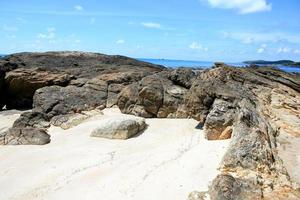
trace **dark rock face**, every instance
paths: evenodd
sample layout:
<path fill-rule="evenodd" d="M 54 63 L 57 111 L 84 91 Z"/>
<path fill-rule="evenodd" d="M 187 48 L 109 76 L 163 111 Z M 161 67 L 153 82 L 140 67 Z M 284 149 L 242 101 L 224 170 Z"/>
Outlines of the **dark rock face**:
<path fill-rule="evenodd" d="M 226 174 L 219 174 L 214 180 L 210 188 L 210 198 L 213 200 L 248 200 L 261 199 L 262 197 L 261 189 L 254 184 L 256 183 L 251 183 L 250 181 L 246 181 L 234 178 L 233 176 Z"/>
<path fill-rule="evenodd" d="M 162 76 L 156 75 L 151 75 L 153 76 L 148 76 L 142 79 L 139 83 L 135 83 L 126 87 L 127 88 L 123 89 L 119 96 L 118 103 L 119 108 L 125 113 L 133 114 L 138 115 L 144 117 L 162 117 L 160 118 L 169 117 L 177 117 L 177 111 L 183 101 L 183 95 L 187 92 L 186 88 L 173 84 L 172 81 Z"/>
<path fill-rule="evenodd" d="M 46 113 L 49 118 L 52 118 L 53 116 L 71 113 L 74 113 L 86 110 L 90 110 L 107 103 L 106 102 L 107 94 L 106 84 L 100 85 L 103 83 L 96 84 L 91 82 L 85 87 L 81 87 L 69 86 L 65 87 L 55 86 L 47 87 L 37 90 L 34 96 L 34 110 L 40 112 Z"/>
<path fill-rule="evenodd" d="M 215 100 L 209 113 L 206 118 L 204 128 L 206 132 L 206 137 L 209 141 L 210 140 L 224 139 L 222 134 L 224 130 L 228 127 L 232 126 L 235 116 L 235 112 L 236 106 L 233 102 L 229 102 L 222 99 L 215 99 Z"/>
<path fill-rule="evenodd" d="M 140 61 L 122 56 L 110 56 L 102 54 L 78 52 L 48 52 L 44 53 L 20 53 L 7 56 L 0 60 L 0 92 L 1 96 L 0 103 L 0 110 L 5 104 L 9 110 L 14 108 L 23 109 L 32 107 L 32 98 L 34 93 L 37 89 L 52 85 L 65 86 L 70 84 L 78 86 L 85 84 L 84 80 L 86 81 L 97 77 L 101 80 L 107 79 L 108 84 L 113 83 L 118 83 L 124 85 L 139 80 L 143 77 L 150 74 L 162 71 L 164 67 Z M 115 100 L 110 103 L 115 103 Z M 103 77 L 98 77 L 100 75 Z"/>
<path fill-rule="evenodd" d="M 84 77 L 93 78 L 100 74 L 107 74 L 113 72 L 127 72 L 135 70 L 141 71 L 156 72 L 161 71 L 164 67 L 144 62 L 139 61 L 134 59 L 123 56 L 111 56 L 97 53 L 77 52 L 67 51 L 65 52 L 56 52 L 34 53 L 20 53 L 14 54 L 7 56 L 3 59 L 4 64 L 10 63 L 15 65 L 15 68 L 41 68 L 47 70 L 55 70 L 67 72 L 72 75 L 82 78 Z"/>
<path fill-rule="evenodd" d="M 46 131 L 42 129 L 32 128 L 12 128 L 7 131 L 3 133 L 0 134 L 0 145 L 42 145 L 46 144 L 50 142 L 50 135 L 48 135 Z"/>
<path fill-rule="evenodd" d="M 32 99 L 34 92 L 38 89 L 46 86 L 55 85 L 66 86 L 70 81 L 73 77 L 67 74 L 48 71 L 37 69 L 26 69 L 20 68 L 6 73 L 5 81 L 7 100 L 6 104 L 8 109 L 15 108 L 32 108 Z"/>
<path fill-rule="evenodd" d="M 236 68 L 227 66 L 222 63 L 217 63 L 214 69 L 202 70 L 183 69 L 171 70 L 120 56 L 109 56 L 98 54 L 75 52 L 51 52 L 36 54 L 25 53 L 13 55 L 0 61 L 0 88 L 1 96 L 0 105 L 26 105 L 33 93 L 33 112 L 23 114 L 10 131 L 4 134 L 6 139 L 10 135 L 13 139 L 4 141 L 17 141 L 20 137 L 20 144 L 25 143 L 22 130 L 28 130 L 32 127 L 44 127 L 52 119 L 66 115 L 94 109 L 98 107 L 110 107 L 116 105 L 125 113 L 145 117 L 195 118 L 203 126 L 207 139 L 232 139 L 230 146 L 224 156 L 220 167 L 221 171 L 230 171 L 230 175 L 222 174 L 215 179 L 209 193 L 213 199 L 246 199 L 252 195 L 261 197 L 266 189 L 270 190 L 290 184 L 287 173 L 276 151 L 276 137 L 282 129 L 287 129 L 276 119 L 277 113 L 283 112 L 285 117 L 299 112 L 298 100 L 300 96 L 300 76 L 295 74 L 289 74 L 273 68 Z M 289 121 L 284 123 L 289 124 L 288 131 L 295 133 L 300 131 L 298 126 Z M 13 95 L 17 103 L 8 103 L 7 99 Z M 38 142 L 32 140 L 34 144 L 44 143 L 48 140 L 44 139 Z M 29 138 L 34 138 L 36 134 L 30 134 L 25 131 Z M 32 67 L 40 67 L 41 71 L 33 70 Z M 18 142 L 2 142 L 3 145 Z M 252 190 L 253 194 L 248 193 L 243 190 Z M 249 174 L 243 178 L 241 174 Z M 37 133 L 38 139 L 42 133 Z M 33 130 L 42 131 L 36 128 Z"/>
<path fill-rule="evenodd" d="M 22 113 L 20 117 L 14 122 L 13 127 L 16 128 L 34 127 L 37 128 L 48 128 L 50 125 L 49 120 L 50 120 L 48 116 L 44 113 L 40 112 L 36 112 L 34 111 L 32 112 L 28 112 Z"/>

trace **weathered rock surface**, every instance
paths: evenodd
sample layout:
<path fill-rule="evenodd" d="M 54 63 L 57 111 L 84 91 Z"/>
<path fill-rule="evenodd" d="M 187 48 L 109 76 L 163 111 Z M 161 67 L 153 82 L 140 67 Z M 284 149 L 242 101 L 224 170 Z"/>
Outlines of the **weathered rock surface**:
<path fill-rule="evenodd" d="M 5 81 L 7 100 L 6 105 L 8 109 L 15 108 L 32 108 L 32 98 L 36 90 L 43 87 L 53 85 L 66 86 L 70 81 L 73 77 L 69 75 L 64 73 L 60 73 L 53 71 L 47 71 L 36 68 L 30 69 L 19 68 L 12 71 L 6 73 Z"/>
<path fill-rule="evenodd" d="M 28 112 L 22 113 L 20 117 L 14 122 L 13 127 L 16 128 L 34 127 L 35 128 L 43 128 L 45 129 L 49 127 L 50 125 L 49 120 L 50 120 L 48 116 L 46 114 L 41 112 L 37 112 L 33 111 L 34 112 Z"/>
<path fill-rule="evenodd" d="M 47 70 L 56 70 L 66 72 L 77 77 L 84 78 L 93 78 L 101 74 L 107 74 L 113 72 L 145 71 L 150 72 L 157 72 L 161 71 L 164 67 L 140 61 L 130 58 L 123 56 L 112 56 L 103 54 L 95 53 L 82 52 L 64 51 L 59 52 L 31 53 L 19 53 L 10 55 L 3 58 L 0 65 L 5 66 L 17 68 L 39 68 Z"/>
<path fill-rule="evenodd" d="M 214 180 L 210 188 L 209 195 L 210 193 L 210 198 L 213 200 L 252 200 L 259 199 L 263 198 L 261 189 L 257 186 L 255 182 L 254 183 L 250 181 L 246 180 L 241 180 L 232 176 L 228 174 L 219 174 Z"/>
<path fill-rule="evenodd" d="M 50 142 L 50 137 L 44 129 L 32 128 L 12 128 L 7 131 L 3 133 L 0 133 L 0 145 L 42 145 L 46 144 Z"/>
<path fill-rule="evenodd" d="M 32 80 L 31 75 L 26 78 L 26 83 L 38 83 L 42 74 L 54 70 L 57 74 L 53 76 L 49 84 L 44 87 L 32 87 L 37 89 L 33 98 L 33 112 L 42 113 L 50 120 L 60 122 L 59 118 L 99 107 L 110 107 L 116 105 L 125 113 L 145 117 L 176 117 L 193 118 L 199 121 L 199 127 L 204 127 L 207 139 L 227 139 L 231 137 L 231 145 L 224 157 L 220 167 L 221 171 L 230 172 L 230 177 L 223 174 L 216 178 L 213 185 L 227 185 L 230 190 L 229 195 L 223 190 L 213 186 L 210 192 L 212 199 L 225 198 L 244 199 L 245 193 L 239 192 L 244 186 L 250 184 L 255 189 L 260 188 L 262 195 L 286 186 L 291 186 L 288 175 L 276 150 L 277 146 L 276 137 L 283 131 L 299 137 L 300 119 L 299 115 L 300 83 L 300 75 L 283 72 L 277 69 L 261 67 L 239 68 L 230 67 L 222 63 L 216 63 L 214 69 L 204 70 L 181 69 L 173 70 L 167 69 L 120 56 L 109 56 L 98 54 L 75 52 L 51 52 L 35 54 L 26 53 L 13 55 L 0 61 L 0 89 L 1 95 L 0 106 L 9 104 L 7 100 L 9 96 L 7 91 L 19 91 L 16 89 L 9 89 L 8 85 L 14 85 L 9 81 L 5 81 L 3 86 L 3 73 L 7 78 L 10 73 L 15 74 L 14 78 L 9 80 L 24 80 L 18 76 L 28 70 L 37 67 L 47 72 L 29 72 L 36 78 Z M 35 119 L 42 118 L 24 114 L 18 124 L 31 126 L 37 123 Z M 52 80 L 66 80 L 59 74 L 67 74 L 71 77 L 66 83 Z M 109 137 L 113 138 L 114 133 L 108 133 Z M 17 101 L 24 102 L 20 96 Z M 252 174 L 246 177 L 242 174 Z M 20 73 L 17 68 L 22 68 Z"/>
<path fill-rule="evenodd" d="M 106 84 L 101 82 L 98 84 L 91 82 L 85 87 L 68 86 L 66 87 L 54 86 L 41 88 L 35 92 L 33 103 L 34 101 L 34 110 L 40 112 L 46 113 L 49 118 L 59 115 L 63 115 L 71 113 L 76 113 L 87 110 L 91 110 L 100 106 L 106 104 L 107 93 Z"/>
<path fill-rule="evenodd" d="M 65 130 L 76 126 L 78 125 L 87 119 L 88 119 L 96 115 L 100 115 L 104 114 L 100 111 L 102 110 L 94 110 L 90 111 L 83 111 L 85 112 L 71 114 L 61 115 L 56 116 L 51 119 L 51 124 L 55 126 L 58 126 Z"/>
<path fill-rule="evenodd" d="M 0 103 L 0 109 L 6 104 L 8 109 L 19 108 L 23 109 L 32 107 L 32 97 L 35 91 L 40 88 L 54 85 L 63 86 L 72 85 L 81 86 L 85 84 L 85 81 L 92 79 L 100 75 L 99 80 L 103 80 L 109 83 L 117 83 L 122 84 L 131 83 L 149 74 L 162 71 L 164 67 L 140 61 L 122 56 L 110 56 L 102 54 L 79 52 L 47 52 L 43 53 L 23 53 L 13 54 L 0 59 L 0 92 L 1 96 Z"/>
<path fill-rule="evenodd" d="M 144 119 L 143 118 L 133 117 L 125 117 L 120 116 L 116 117 L 112 117 L 106 120 L 99 121 L 99 124 L 97 128 L 92 131 L 91 136 L 94 137 L 99 137 L 111 139 L 127 139 L 137 134 L 142 131 L 146 128 L 146 124 Z"/>
<path fill-rule="evenodd" d="M 123 89 L 119 96 L 118 103 L 119 108 L 121 109 L 123 113 L 127 113 L 136 115 L 144 117 L 158 117 L 162 118 L 167 117 L 177 117 L 177 112 L 180 106 L 183 101 L 183 97 L 187 90 L 187 89 L 183 87 L 178 85 L 174 85 L 171 80 L 167 79 L 166 77 L 155 74 L 144 78 L 138 83 L 134 83 L 130 85 Z"/>

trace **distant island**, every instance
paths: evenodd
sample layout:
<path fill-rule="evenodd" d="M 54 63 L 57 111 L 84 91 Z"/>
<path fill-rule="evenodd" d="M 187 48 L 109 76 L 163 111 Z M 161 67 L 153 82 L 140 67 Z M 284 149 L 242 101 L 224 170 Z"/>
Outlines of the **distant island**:
<path fill-rule="evenodd" d="M 271 61 L 259 60 L 256 60 L 252 61 L 245 61 L 243 62 L 247 64 L 262 65 L 278 65 L 291 66 L 300 67 L 300 62 L 296 62 L 289 60 L 285 60 Z"/>

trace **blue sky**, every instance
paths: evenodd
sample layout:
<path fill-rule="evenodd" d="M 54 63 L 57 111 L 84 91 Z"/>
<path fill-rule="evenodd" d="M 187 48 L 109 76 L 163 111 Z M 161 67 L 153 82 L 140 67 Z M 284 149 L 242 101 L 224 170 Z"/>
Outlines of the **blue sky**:
<path fill-rule="evenodd" d="M 74 50 L 97 52 L 109 54 L 118 54 L 142 58 L 163 58 L 214 61 L 229 61 L 233 62 L 246 60 L 261 59 L 272 60 L 285 59 L 300 60 L 300 0 L 294 0 L 162 0 L 79 0 L 75 1 L 65 0 L 2 0 L 0 6 L 0 53 L 11 53 L 25 51 Z"/>

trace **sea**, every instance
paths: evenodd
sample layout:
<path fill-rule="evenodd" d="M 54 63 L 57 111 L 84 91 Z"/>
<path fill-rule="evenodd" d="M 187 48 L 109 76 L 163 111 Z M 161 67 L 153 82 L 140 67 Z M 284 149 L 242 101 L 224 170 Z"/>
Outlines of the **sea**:
<path fill-rule="evenodd" d="M 157 59 L 141 58 L 137 58 L 137 59 L 142 61 L 160 65 L 162 65 L 169 68 L 190 67 L 193 68 L 203 68 L 203 69 L 207 68 L 211 68 L 214 64 L 214 62 L 204 61 L 199 61 L 183 60 L 163 59 Z M 271 66 L 276 67 L 284 71 L 289 72 L 300 73 L 300 67 L 291 66 L 273 65 Z M 238 67 L 245 67 L 248 65 L 244 63 L 240 63 L 236 62 L 237 63 L 231 62 L 227 62 L 226 64 Z"/>

